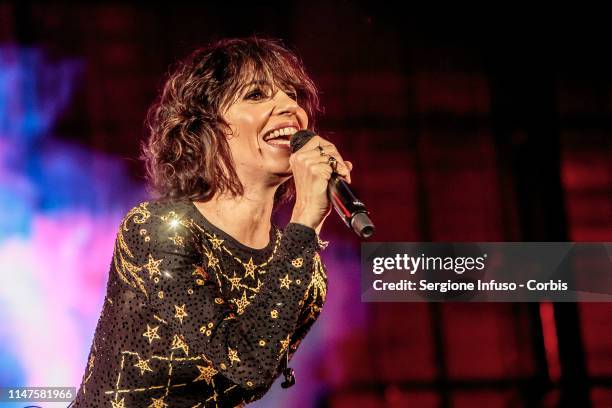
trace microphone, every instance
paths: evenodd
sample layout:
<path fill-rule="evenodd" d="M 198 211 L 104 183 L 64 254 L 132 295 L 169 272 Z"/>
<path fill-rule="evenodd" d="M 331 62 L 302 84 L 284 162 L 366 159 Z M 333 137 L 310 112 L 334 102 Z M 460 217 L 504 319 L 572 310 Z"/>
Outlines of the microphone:
<path fill-rule="evenodd" d="M 327 190 L 329 198 L 336 212 L 348 228 L 352 228 L 356 234 L 363 238 L 368 238 L 373 235 L 375 229 L 374 225 L 368 215 L 369 214 L 365 206 L 360 200 L 356 198 L 346 182 L 334 172 L 329 182 Z M 308 130 L 300 130 L 293 135 L 290 140 L 290 145 L 292 153 L 294 153 L 304 146 L 316 134 Z"/>

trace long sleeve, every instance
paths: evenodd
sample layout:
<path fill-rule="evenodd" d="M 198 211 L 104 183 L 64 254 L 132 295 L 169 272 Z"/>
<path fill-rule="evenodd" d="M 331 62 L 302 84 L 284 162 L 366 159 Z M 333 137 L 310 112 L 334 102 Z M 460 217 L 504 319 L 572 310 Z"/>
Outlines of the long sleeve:
<path fill-rule="evenodd" d="M 231 250 L 224 246 L 221 239 L 204 231 L 191 219 L 173 211 L 168 211 L 143 203 L 127 213 L 121 224 L 115 246 L 114 269 L 126 290 L 135 292 L 153 311 L 155 320 L 148 325 L 143 335 L 149 345 L 164 339 L 168 342 L 173 358 L 200 358 L 198 379 L 214 387 L 223 382 L 226 390 L 235 386 L 246 389 L 267 389 L 276 377 L 281 358 L 288 349 L 300 320 L 306 320 L 315 305 L 308 299 L 324 290 L 316 232 L 304 225 L 289 223 L 269 261 L 258 266 L 257 285 L 248 291 L 242 287 L 241 280 L 255 280 L 253 261 L 239 260 L 245 271 L 241 277 L 226 270 L 224 259 L 232 258 Z M 230 297 L 227 293 L 240 295 Z"/>

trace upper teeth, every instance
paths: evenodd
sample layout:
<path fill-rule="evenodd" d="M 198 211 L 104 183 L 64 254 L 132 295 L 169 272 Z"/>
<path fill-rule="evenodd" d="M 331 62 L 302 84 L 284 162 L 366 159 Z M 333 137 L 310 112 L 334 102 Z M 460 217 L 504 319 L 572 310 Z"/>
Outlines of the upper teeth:
<path fill-rule="evenodd" d="M 292 135 L 298 131 L 295 127 L 287 127 L 285 128 L 278 129 L 271 132 L 270 132 L 266 138 L 266 139 L 270 139 L 285 135 Z"/>

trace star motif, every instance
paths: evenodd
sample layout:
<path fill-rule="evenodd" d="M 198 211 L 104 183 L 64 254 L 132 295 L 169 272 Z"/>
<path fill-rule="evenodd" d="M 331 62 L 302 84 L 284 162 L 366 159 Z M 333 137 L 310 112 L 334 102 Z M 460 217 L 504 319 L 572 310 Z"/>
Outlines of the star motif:
<path fill-rule="evenodd" d="M 213 233 L 213 238 L 209 238 L 209 240 L 212 244 L 213 245 L 213 249 L 220 249 L 221 244 L 225 241 L 220 239 L 214 234 Z"/>
<path fill-rule="evenodd" d="M 232 365 L 234 361 L 239 362 L 241 361 L 238 356 L 237 351 L 238 350 L 234 350 L 228 347 L 228 357 L 230 361 L 230 365 Z"/>
<path fill-rule="evenodd" d="M 147 263 L 142 266 L 147 269 L 149 273 L 149 279 L 152 279 L 154 275 L 161 275 L 159 268 L 159 266 L 161 263 L 163 259 L 156 260 L 151 256 L 153 255 L 149 254 Z"/>
<path fill-rule="evenodd" d="M 141 371 L 141 375 L 144 375 L 144 372 L 147 371 L 153 371 L 148 364 L 148 360 L 143 360 L 139 358 L 139 361 L 133 366 L 139 368 Z"/>
<path fill-rule="evenodd" d="M 254 265 L 252 258 L 250 258 L 248 263 L 244 264 L 243 262 L 243 265 L 245 269 L 245 279 L 247 276 L 251 276 L 251 278 L 255 279 L 254 273 L 257 267 L 258 266 Z"/>
<path fill-rule="evenodd" d="M 124 403 L 124 399 L 126 398 L 123 398 L 119 401 L 111 401 L 112 407 L 113 408 L 125 408 Z"/>
<path fill-rule="evenodd" d="M 294 267 L 297 268 L 301 267 L 303 264 L 303 259 L 301 258 L 297 258 L 291 261 L 291 262 Z"/>
<path fill-rule="evenodd" d="M 153 398 L 152 399 L 152 403 L 147 407 L 150 408 L 161 408 L 168 407 L 168 404 L 167 404 L 163 401 L 165 397 L 166 396 L 163 396 L 157 399 Z"/>
<path fill-rule="evenodd" d="M 281 346 L 280 354 L 284 353 L 284 351 L 288 348 L 290 341 L 290 335 L 287 335 L 287 337 L 285 340 L 281 340 L 280 342 Z"/>
<path fill-rule="evenodd" d="M 235 300 L 235 303 L 238 309 L 237 310 L 237 314 L 242 314 L 246 308 L 250 303 L 247 298 L 246 291 L 243 291 L 242 297 L 238 300 Z"/>
<path fill-rule="evenodd" d="M 199 376 L 195 379 L 192 381 L 198 381 L 205 380 L 208 385 L 210 385 L 213 377 L 215 375 L 219 372 L 216 370 L 211 366 L 204 367 L 202 366 L 197 365 L 197 367 L 200 372 Z"/>
<path fill-rule="evenodd" d="M 148 338 L 150 344 L 151 344 L 153 340 L 162 338 L 157 333 L 159 326 L 152 328 L 147 324 L 147 331 L 142 335 Z"/>
<path fill-rule="evenodd" d="M 282 288 L 284 287 L 288 289 L 290 288 L 289 284 L 293 282 L 293 281 L 289 279 L 288 274 L 283 278 L 281 280 L 279 277 L 280 283 L 280 288 Z"/>
<path fill-rule="evenodd" d="M 208 258 L 208 266 L 213 268 L 218 265 L 219 261 L 214 255 L 211 251 L 210 253 L 206 253 L 206 254 Z"/>
<path fill-rule="evenodd" d="M 182 237 L 177 234 L 179 233 L 174 233 L 176 234 L 172 237 L 169 237 L 169 239 L 173 241 L 174 244 L 178 246 L 184 246 L 184 241 Z"/>
<path fill-rule="evenodd" d="M 235 287 L 236 288 L 239 289 L 240 282 L 242 278 L 238 277 L 236 274 L 236 272 L 235 271 L 233 277 L 228 279 L 231 283 L 232 285 L 230 291 L 233 291 Z"/>
<path fill-rule="evenodd" d="M 188 352 L 189 348 L 187 344 L 182 337 L 176 334 L 175 333 L 172 343 L 171 349 L 181 349 L 184 351 L 185 355 L 188 355 Z"/>
<path fill-rule="evenodd" d="M 175 311 L 176 309 L 175 317 L 180 320 L 181 324 L 183 323 L 183 318 L 187 316 L 189 316 L 188 315 L 185 310 L 186 306 L 184 303 L 182 306 L 175 305 Z"/>

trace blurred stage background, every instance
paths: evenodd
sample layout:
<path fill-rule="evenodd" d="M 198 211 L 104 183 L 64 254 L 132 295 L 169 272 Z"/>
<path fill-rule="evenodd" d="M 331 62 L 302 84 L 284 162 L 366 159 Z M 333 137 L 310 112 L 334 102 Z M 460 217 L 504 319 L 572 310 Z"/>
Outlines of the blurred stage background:
<path fill-rule="evenodd" d="M 377 224 L 376 241 L 612 241 L 612 64 L 607 37 L 575 30 L 575 26 L 546 27 L 515 21 L 501 27 L 493 17 L 485 27 L 468 20 L 429 23 L 373 2 L 300 2 L 258 3 L 248 7 L 229 2 L 218 5 L 79 5 L 20 2 L 0 3 L 0 357 L 0 386 L 79 386 L 103 298 L 118 221 L 132 205 L 145 198 L 142 167 L 136 159 L 146 110 L 162 83 L 169 64 L 212 39 L 256 33 L 280 38 L 299 52 L 321 92 L 326 112 L 318 127 L 338 145 L 344 157 L 354 162 L 353 183 Z M 284 391 L 278 383 L 256 407 L 509 407 L 532 406 L 612 406 L 612 337 L 609 304 L 361 304 L 359 281 L 359 242 L 332 214 L 322 237 L 333 242 L 323 255 L 329 269 L 329 298 L 320 318 L 294 358 L 297 385 Z"/>

